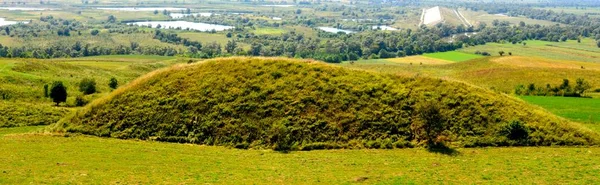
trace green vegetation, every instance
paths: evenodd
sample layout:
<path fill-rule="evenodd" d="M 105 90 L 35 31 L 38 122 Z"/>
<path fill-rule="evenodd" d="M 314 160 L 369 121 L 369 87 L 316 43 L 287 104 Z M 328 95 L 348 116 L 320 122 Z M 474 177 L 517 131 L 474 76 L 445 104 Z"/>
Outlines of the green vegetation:
<path fill-rule="evenodd" d="M 541 87 L 545 88 L 547 83 L 553 86 L 558 86 L 562 83 L 563 79 L 570 79 L 573 81 L 580 78 L 584 79 L 594 89 L 600 88 L 600 76 L 597 74 L 600 69 L 600 64 L 589 62 L 570 61 L 531 57 L 509 56 L 502 57 L 489 57 L 462 62 L 442 65 L 417 65 L 418 63 L 408 62 L 396 62 L 380 60 L 377 63 L 370 60 L 364 61 L 357 61 L 355 64 L 345 63 L 341 65 L 345 67 L 395 74 L 406 76 L 425 76 L 466 82 L 471 84 L 507 94 L 513 94 L 517 86 L 522 85 L 535 84 L 536 88 Z M 427 60 L 420 63 L 427 64 Z M 426 60 L 423 58 L 416 58 L 420 60 Z M 430 63 L 437 63 L 437 61 L 433 61 Z"/>
<path fill-rule="evenodd" d="M 109 56 L 111 57 L 49 60 L 18 60 L 0 59 L 0 99 L 2 103 L 0 127 L 31 125 L 48 125 L 56 122 L 67 112 L 65 109 L 52 107 L 52 104 L 66 102 L 61 106 L 72 107 L 80 105 L 84 102 L 92 100 L 107 94 L 110 90 L 109 83 L 110 77 L 126 83 L 146 73 L 159 68 L 169 66 L 175 63 L 183 63 L 189 60 L 178 60 L 171 57 L 149 56 Z M 104 93 L 87 95 L 79 90 L 81 79 L 92 78 L 97 82 L 94 89 Z M 60 81 L 67 92 L 57 92 L 53 95 L 54 89 L 59 84 L 53 85 L 54 81 Z"/>
<path fill-rule="evenodd" d="M 4 101 L 0 100 L 0 121 L 0 127 L 13 127 L 31 125 L 46 125 L 54 123 L 61 119 L 65 114 L 69 112 L 68 109 L 59 107 L 53 107 L 52 104 L 29 103 L 21 102 Z"/>
<path fill-rule="evenodd" d="M 579 122 L 584 123 L 590 128 L 596 131 L 600 132 L 600 114 L 598 114 L 600 111 L 600 99 L 582 98 L 558 97 L 549 97 L 527 96 L 523 96 L 519 97 L 526 101 L 532 104 L 538 105 L 557 115 Z"/>
<path fill-rule="evenodd" d="M 532 40 L 514 44 L 510 43 L 489 43 L 482 45 L 468 47 L 458 50 L 465 53 L 474 53 L 478 51 L 484 51 L 490 53 L 495 56 L 498 56 L 498 51 L 512 52 L 513 55 L 518 56 L 524 56 L 541 57 L 551 59 L 576 61 L 593 62 L 600 62 L 600 49 L 596 45 L 596 41 L 592 39 L 585 39 L 581 39 L 581 43 L 579 43 L 575 40 L 571 40 L 559 43 L 543 41 L 534 41 Z"/>
<path fill-rule="evenodd" d="M 52 97 L 53 102 L 56 103 L 56 107 L 57 106 L 61 103 L 66 101 L 68 95 L 67 93 L 67 89 L 61 81 L 55 81 L 54 83 L 53 81 L 52 87 L 49 95 L 51 99 Z"/>
<path fill-rule="evenodd" d="M 421 145 L 433 136 L 428 131 L 424 137 L 417 124 L 429 125 L 431 121 L 424 120 L 419 108 L 430 101 L 437 102 L 442 119 L 438 119 L 434 122 L 443 122 L 443 131 L 436 138 L 445 138 L 452 146 L 561 145 L 595 145 L 598 141 L 598 135 L 574 123 L 567 122 L 541 110 L 510 98 L 463 84 L 426 78 L 408 78 L 351 70 L 342 68 L 285 59 L 245 58 L 225 58 L 189 65 L 182 65 L 154 72 L 139 79 L 90 104 L 56 125 L 55 129 L 107 137 L 149 139 L 163 141 L 232 146 L 239 148 L 272 148 L 278 150 L 305 150 L 329 148 L 401 148 Z M 531 132 L 526 140 L 513 141 L 501 133 L 507 123 L 521 120 Z"/>
<path fill-rule="evenodd" d="M 355 183 L 378 184 L 436 184 L 440 183 L 459 184 L 466 182 L 482 184 L 592 184 L 600 181 L 598 165 L 600 158 L 600 148 L 572 148 L 538 147 L 457 149 L 453 156 L 429 152 L 424 149 L 375 150 L 327 150 L 304 152 L 281 153 L 267 150 L 241 150 L 207 146 L 124 140 L 79 136 L 64 137 L 48 134 L 22 134 L 40 129 L 40 127 L 21 127 L 0 130 L 0 161 L 3 165 L 0 175 L 0 184 L 67 184 L 71 183 L 94 184 L 110 184 L 114 183 L 135 184 L 159 184 L 163 183 L 184 184 L 200 184 L 204 183 L 225 184 L 236 184 L 240 183 L 259 184 L 287 183 L 292 184 L 350 184 Z"/>
<path fill-rule="evenodd" d="M 433 53 L 424 54 L 424 56 L 438 59 L 447 60 L 456 62 L 460 62 L 475 59 L 480 58 L 484 57 L 483 56 L 472 54 L 464 53 L 462 52 L 451 51 L 447 52 L 443 52 Z"/>
<path fill-rule="evenodd" d="M 563 79 L 563 83 L 558 86 L 553 87 L 553 86 L 547 83 L 545 87 L 541 86 L 537 86 L 531 82 L 526 88 L 524 85 L 519 85 L 515 90 L 515 94 L 518 95 L 544 96 L 552 96 L 575 97 L 585 97 L 586 93 L 591 87 L 588 82 L 581 78 L 578 78 L 574 86 L 571 85 L 569 79 Z"/>
<path fill-rule="evenodd" d="M 283 29 L 271 28 L 258 28 L 260 29 L 253 30 L 252 33 L 259 35 L 277 35 L 282 34 L 286 32 L 287 31 Z"/>

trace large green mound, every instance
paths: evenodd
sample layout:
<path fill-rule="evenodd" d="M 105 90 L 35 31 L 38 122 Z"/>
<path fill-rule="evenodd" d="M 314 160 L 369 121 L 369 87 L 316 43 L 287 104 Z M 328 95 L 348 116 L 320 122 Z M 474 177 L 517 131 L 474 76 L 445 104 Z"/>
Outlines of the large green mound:
<path fill-rule="evenodd" d="M 114 92 L 106 98 L 100 99 L 59 122 L 56 128 L 63 128 L 67 131 L 107 137 L 147 139 L 163 141 L 232 146 L 242 148 L 308 149 L 325 148 L 382 148 L 409 147 L 424 143 L 423 130 L 425 123 L 431 123 L 425 113 L 433 114 L 443 131 L 436 138 L 454 146 L 507 146 L 511 145 L 530 146 L 553 145 L 594 145 L 598 143 L 598 135 L 576 123 L 572 123 L 516 99 L 460 83 L 427 78 L 409 78 L 348 69 L 315 62 L 284 59 L 247 58 L 227 58 L 206 61 L 198 64 L 182 65 L 153 72 Z"/>

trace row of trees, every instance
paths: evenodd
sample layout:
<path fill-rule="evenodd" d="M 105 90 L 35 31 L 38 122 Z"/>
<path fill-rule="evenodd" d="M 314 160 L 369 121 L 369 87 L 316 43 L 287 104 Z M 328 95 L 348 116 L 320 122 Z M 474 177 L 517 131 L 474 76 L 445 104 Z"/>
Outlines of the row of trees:
<path fill-rule="evenodd" d="M 62 81 L 54 81 L 49 88 L 48 84 L 44 85 L 44 96 L 51 98 L 57 107 L 61 102 L 66 102 L 68 95 L 67 88 Z M 83 93 L 84 95 L 88 95 L 93 94 L 97 92 L 95 79 L 89 78 L 83 78 L 79 83 L 79 91 Z M 88 103 L 82 96 L 77 96 L 75 102 L 76 100 L 76 106 L 82 106 Z M 118 87 L 118 83 L 117 79 L 113 77 L 110 80 L 108 85 L 111 89 L 115 89 Z"/>
<path fill-rule="evenodd" d="M 592 87 L 588 82 L 581 78 L 577 78 L 575 86 L 571 86 L 569 79 L 563 79 L 563 83 L 557 86 L 553 86 L 547 83 L 546 86 L 537 86 L 533 83 L 530 83 L 528 86 L 520 85 L 516 87 L 515 92 L 516 95 L 542 96 L 554 96 L 577 97 L 584 97 L 586 92 Z"/>

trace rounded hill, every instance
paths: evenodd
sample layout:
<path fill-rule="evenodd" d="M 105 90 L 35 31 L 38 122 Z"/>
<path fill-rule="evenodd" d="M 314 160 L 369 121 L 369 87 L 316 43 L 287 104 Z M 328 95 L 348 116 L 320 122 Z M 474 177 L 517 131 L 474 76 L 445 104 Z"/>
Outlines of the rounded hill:
<path fill-rule="evenodd" d="M 145 139 L 176 142 L 231 146 L 241 148 L 271 148 L 285 150 L 303 150 L 329 148 L 396 148 L 416 146 L 433 140 L 462 147 L 486 146 L 594 145 L 598 143 L 598 135 L 581 126 L 550 114 L 545 111 L 510 97 L 461 83 L 428 78 L 411 78 L 354 70 L 332 66 L 318 62 L 278 58 L 221 58 L 195 64 L 181 65 L 153 72 L 94 102 L 58 123 L 57 127 L 68 131 L 106 137 Z"/>

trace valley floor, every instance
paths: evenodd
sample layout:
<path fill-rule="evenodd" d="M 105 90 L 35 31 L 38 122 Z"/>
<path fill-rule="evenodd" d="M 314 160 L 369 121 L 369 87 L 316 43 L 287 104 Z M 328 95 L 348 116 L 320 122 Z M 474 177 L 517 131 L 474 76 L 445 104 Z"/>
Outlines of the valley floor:
<path fill-rule="evenodd" d="M 83 136 L 74 136 L 68 137 L 45 134 L 31 134 L 44 127 L 1 128 L 0 131 L 0 180 L 0 184 L 66 184 L 70 183 L 93 184 L 180 184 L 185 183 L 234 184 L 242 182 L 246 184 L 350 184 L 355 183 L 378 184 L 463 184 L 467 182 L 477 184 L 592 184 L 600 182 L 600 148 L 567 148 L 563 147 L 515 148 L 492 148 L 460 149 L 453 155 L 430 152 L 422 149 L 374 150 L 328 150 L 304 152 L 280 153 L 269 150 L 241 150 L 219 147 L 99 138 Z"/>

